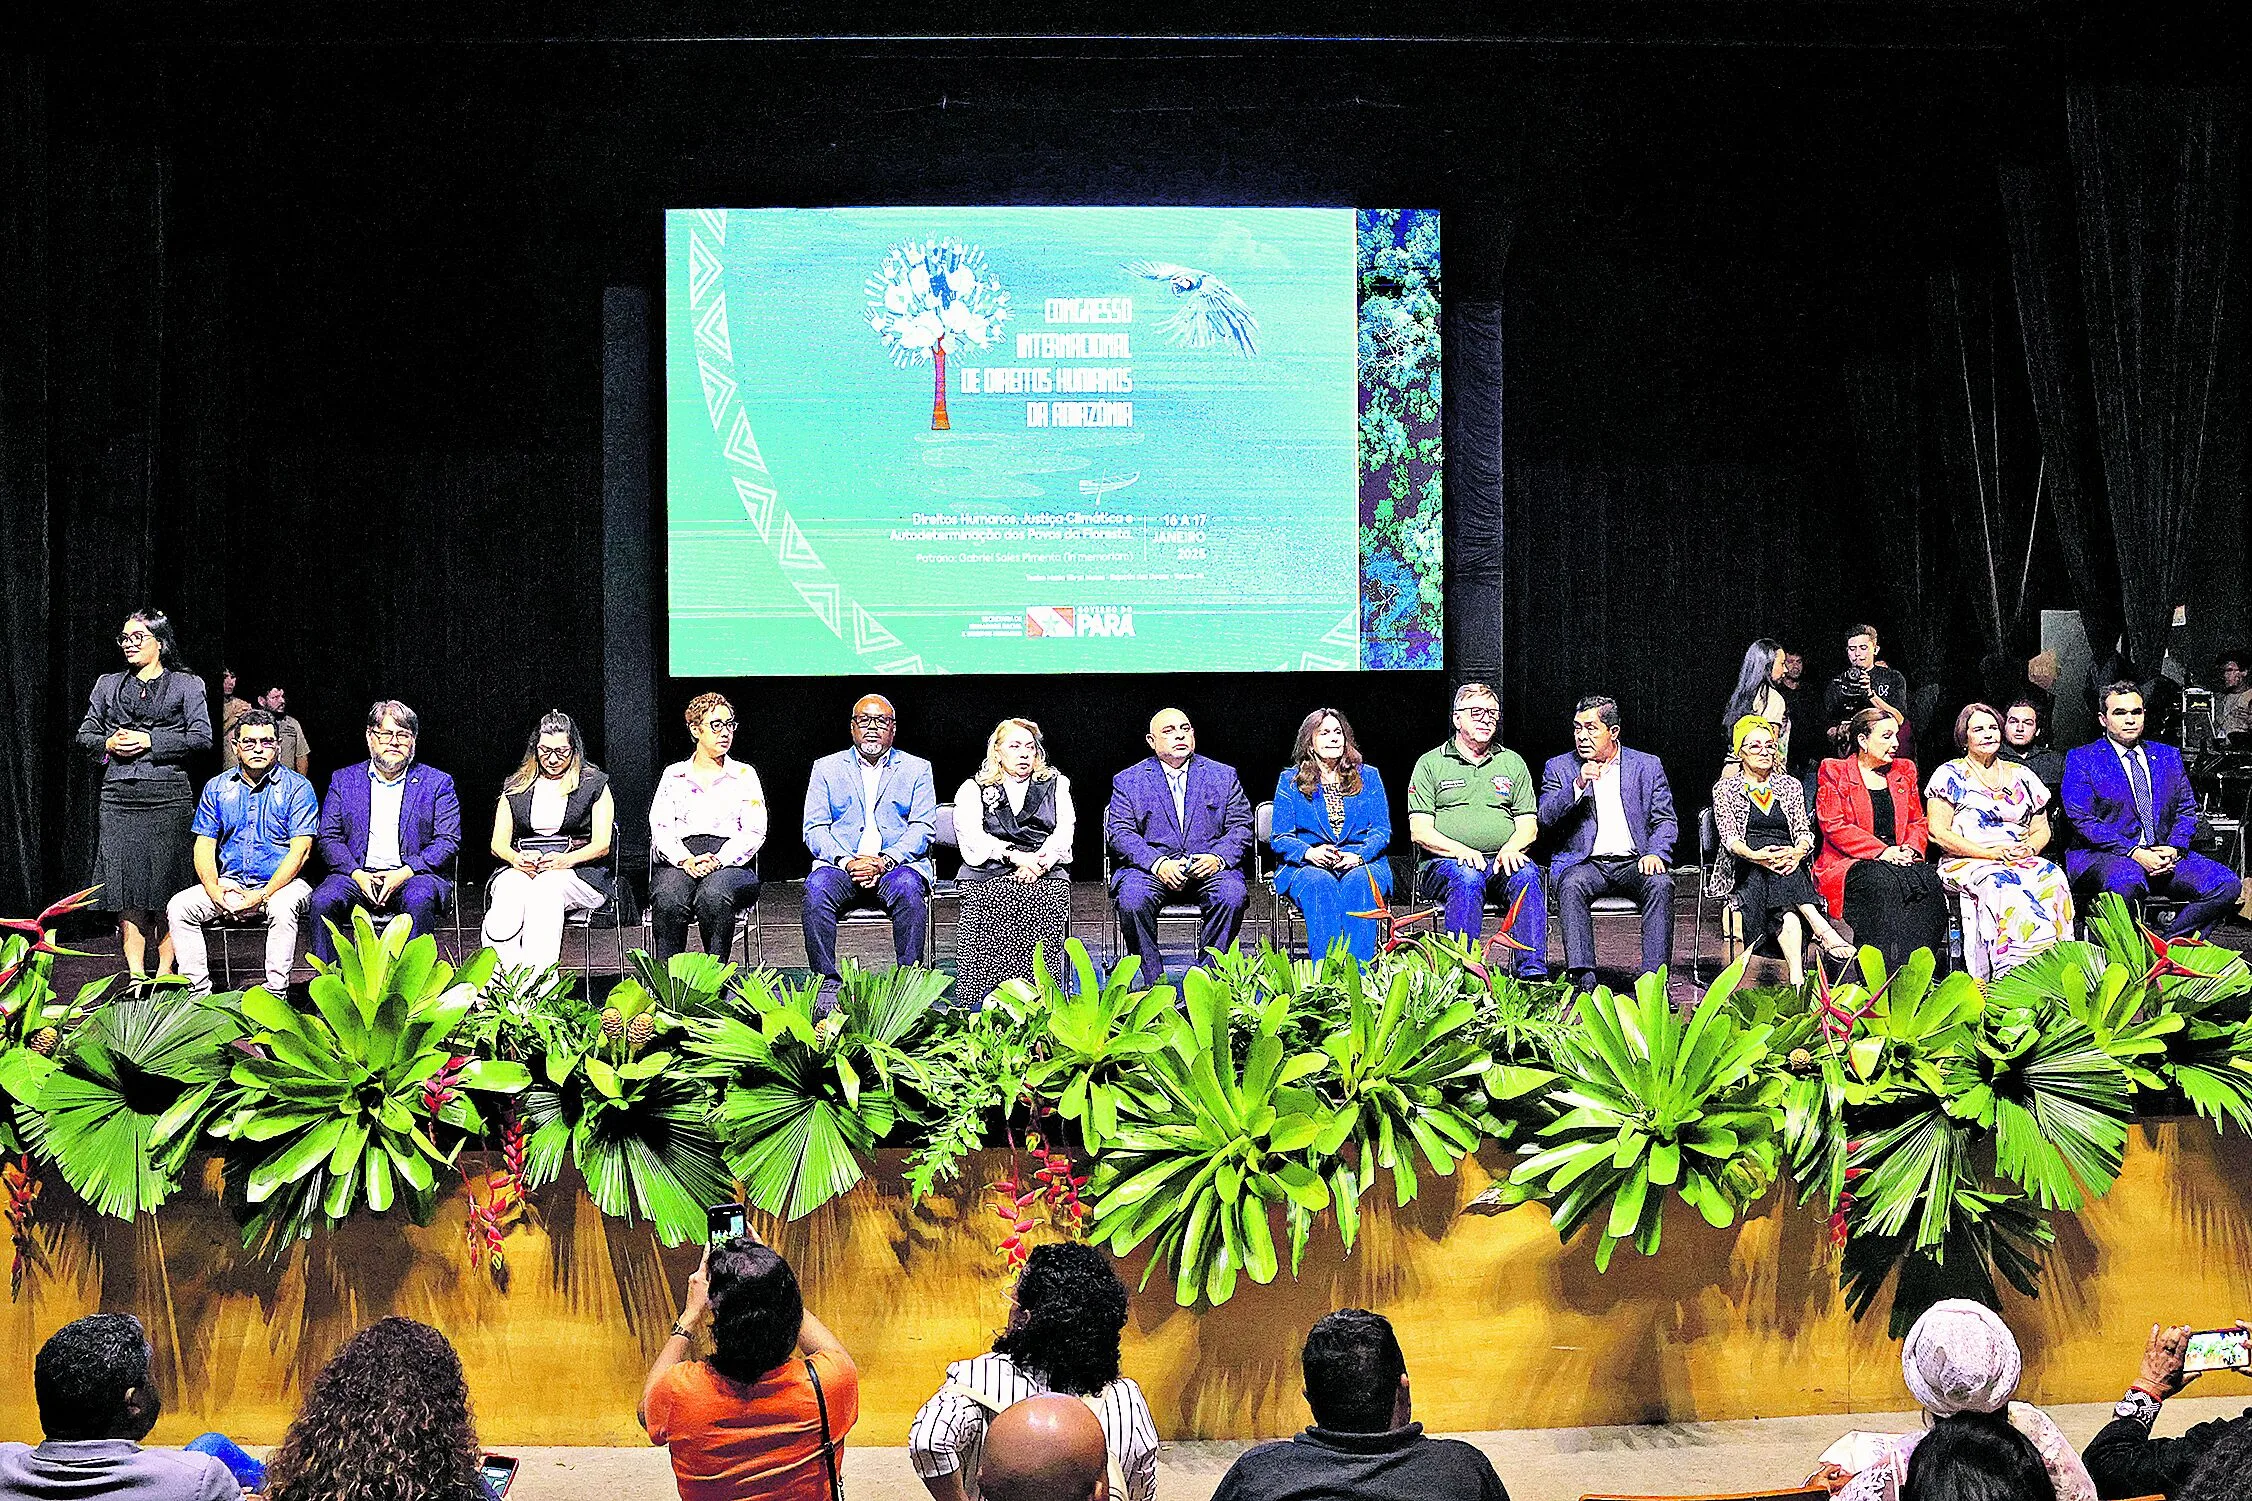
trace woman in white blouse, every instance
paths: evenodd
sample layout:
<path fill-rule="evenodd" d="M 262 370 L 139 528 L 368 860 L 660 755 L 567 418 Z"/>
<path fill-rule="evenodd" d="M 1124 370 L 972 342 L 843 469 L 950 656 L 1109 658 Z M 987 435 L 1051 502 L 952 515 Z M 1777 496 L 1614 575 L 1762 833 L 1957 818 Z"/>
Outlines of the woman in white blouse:
<path fill-rule="evenodd" d="M 669 766 L 659 780 L 650 811 L 652 863 L 650 883 L 653 956 L 660 966 L 685 949 L 690 918 L 695 918 L 704 952 L 724 960 L 730 952 L 739 915 L 755 903 L 761 886 L 753 863 L 767 835 L 768 813 L 755 769 L 728 756 L 738 724 L 731 702 L 715 692 L 692 699 L 684 716 L 697 748 L 689 759 Z"/>
<path fill-rule="evenodd" d="M 598 911 L 611 892 L 610 858 L 614 828 L 614 801 L 604 772 L 586 760 L 579 728 L 567 714 L 551 710 L 539 720 L 521 766 L 503 783 L 489 849 L 503 865 L 491 884 L 482 935 L 505 969 L 545 970 L 559 961 L 562 930 L 568 911 Z"/>
<path fill-rule="evenodd" d="M 1075 827 L 1068 780 L 1047 763 L 1039 726 L 1028 718 L 1004 719 L 991 734 L 982 769 L 959 787 L 954 803 L 956 836 L 961 857 L 962 906 L 957 934 L 958 971 L 956 1005 L 980 1006 L 1005 979 L 1031 977 L 1034 949 L 1044 943 L 1051 963 L 1058 961 L 1069 928 L 1070 892 L 1067 870 Z"/>

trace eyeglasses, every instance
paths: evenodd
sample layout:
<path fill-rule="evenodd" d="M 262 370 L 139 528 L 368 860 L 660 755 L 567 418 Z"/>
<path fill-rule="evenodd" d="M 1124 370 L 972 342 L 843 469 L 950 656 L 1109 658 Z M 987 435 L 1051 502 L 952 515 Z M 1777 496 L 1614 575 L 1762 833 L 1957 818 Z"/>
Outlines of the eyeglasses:
<path fill-rule="evenodd" d="M 1455 709 L 1456 714 L 1478 722 L 1498 722 L 1499 712 L 1495 707 L 1466 706 Z"/>
<path fill-rule="evenodd" d="M 278 739 L 271 737 L 252 738 L 238 737 L 236 741 L 238 752 L 263 749 L 268 750 L 278 750 Z"/>
<path fill-rule="evenodd" d="M 568 760 L 572 753 L 570 747 L 539 747 L 536 751 L 537 757 L 542 760 L 559 759 Z"/>
<path fill-rule="evenodd" d="M 731 733 L 737 728 L 738 720 L 731 718 L 712 718 L 705 721 L 704 728 L 713 733 Z"/>
<path fill-rule="evenodd" d="M 119 635 L 116 639 L 116 644 L 125 649 L 135 649 L 147 643 L 152 638 L 145 632 L 130 632 Z"/>
<path fill-rule="evenodd" d="M 896 725 L 896 716 L 885 715 L 853 715 L 850 723 L 857 728 L 879 728 Z"/>
<path fill-rule="evenodd" d="M 370 741 L 380 743 L 406 744 L 414 742 L 417 732 L 401 729 L 370 729 L 366 732 Z"/>

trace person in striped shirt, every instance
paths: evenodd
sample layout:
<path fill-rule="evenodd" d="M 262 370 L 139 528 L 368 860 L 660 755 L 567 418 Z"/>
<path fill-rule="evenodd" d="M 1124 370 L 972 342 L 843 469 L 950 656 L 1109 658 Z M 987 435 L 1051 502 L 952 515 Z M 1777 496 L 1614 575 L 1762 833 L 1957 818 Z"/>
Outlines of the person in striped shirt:
<path fill-rule="evenodd" d="M 1127 1315 L 1127 1293 L 1106 1255 L 1090 1246 L 1061 1242 L 1035 1247 L 1015 1287 L 1010 1321 L 989 1353 L 948 1364 L 945 1384 L 918 1410 L 909 1434 L 909 1459 L 935 1501 L 983 1501 L 977 1479 L 989 1420 L 1021 1400 L 1050 1393 L 1079 1397 L 1100 1423 L 1113 1473 L 1109 1483 L 1113 1501 L 1155 1501 L 1158 1447 L 1154 1421 L 1139 1385 L 1119 1371 L 1119 1340 Z"/>

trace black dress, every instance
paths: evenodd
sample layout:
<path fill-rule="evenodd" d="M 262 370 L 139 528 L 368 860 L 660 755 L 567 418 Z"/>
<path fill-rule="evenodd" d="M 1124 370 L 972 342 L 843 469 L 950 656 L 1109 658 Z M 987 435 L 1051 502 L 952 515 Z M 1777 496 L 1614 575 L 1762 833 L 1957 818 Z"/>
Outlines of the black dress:
<path fill-rule="evenodd" d="M 1788 875 L 1779 874 L 1755 862 L 1738 860 L 1735 901 L 1742 916 L 1747 945 L 1775 935 L 1785 918 L 1794 914 L 1799 907 L 1819 903 L 1820 899 L 1805 860 Z M 1793 836 L 1779 802 L 1771 802 L 1764 811 L 1755 800 L 1747 799 L 1748 814 L 1742 843 L 1755 850 L 1793 847 Z"/>
<path fill-rule="evenodd" d="M 1856 943 L 1876 948 L 1889 971 L 1897 970 L 1917 948 L 1932 949 L 1941 972 L 1947 968 L 1947 915 L 1944 890 L 1937 869 L 1925 861 L 1897 865 L 1878 859 L 1854 860 L 1846 870 L 1842 916 L 1853 932 Z M 1889 847 L 1896 842 L 1895 804 L 1890 786 L 1868 789 L 1874 835 Z"/>
<path fill-rule="evenodd" d="M 148 681 L 124 671 L 99 678 L 75 742 L 104 765 L 98 813 L 98 841 L 92 876 L 95 909 L 110 912 L 163 911 L 173 895 L 195 884 L 190 828 L 195 798 L 186 765 L 191 756 L 209 750 L 213 742 L 205 685 L 198 676 L 168 670 Z M 104 746 L 109 735 L 124 728 L 147 733 L 151 748 L 132 758 L 111 757 Z"/>

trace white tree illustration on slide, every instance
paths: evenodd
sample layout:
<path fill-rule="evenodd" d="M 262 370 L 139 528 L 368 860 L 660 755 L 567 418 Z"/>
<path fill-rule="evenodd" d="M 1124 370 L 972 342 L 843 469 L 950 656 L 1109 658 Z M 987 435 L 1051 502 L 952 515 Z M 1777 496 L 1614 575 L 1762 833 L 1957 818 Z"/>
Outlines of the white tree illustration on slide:
<path fill-rule="evenodd" d="M 965 348 L 985 348 L 996 338 L 1009 315 L 1008 297 L 986 264 L 981 248 L 949 237 L 894 246 L 866 283 L 868 321 L 901 368 L 928 362 L 935 365 L 932 429 L 950 428 L 946 402 L 946 359 Z"/>

